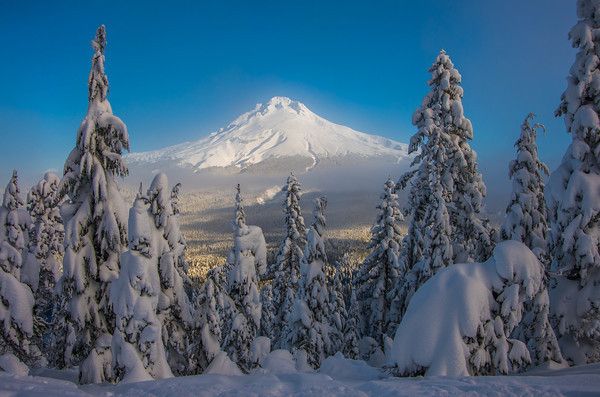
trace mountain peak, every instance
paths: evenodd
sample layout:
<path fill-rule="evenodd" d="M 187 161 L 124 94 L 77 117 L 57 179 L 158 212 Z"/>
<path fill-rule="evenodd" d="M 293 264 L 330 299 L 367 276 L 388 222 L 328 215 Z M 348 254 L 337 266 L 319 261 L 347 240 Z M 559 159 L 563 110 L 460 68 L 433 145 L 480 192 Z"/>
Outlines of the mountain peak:
<path fill-rule="evenodd" d="M 270 99 L 266 104 L 260 104 L 256 106 L 261 110 L 262 114 L 275 111 L 282 110 L 293 112 L 299 114 L 312 115 L 313 113 L 302 103 L 298 101 L 282 96 L 275 96 Z"/>
<path fill-rule="evenodd" d="M 274 96 L 267 102 L 267 106 L 288 106 L 288 107 L 293 104 L 297 104 L 300 102 L 290 99 L 289 97 L 281 96 Z"/>
<path fill-rule="evenodd" d="M 217 131 L 217 134 L 246 125 L 254 123 L 261 123 L 270 118 L 288 118 L 288 116 L 305 116 L 311 118 L 319 118 L 302 103 L 283 96 L 275 96 L 265 103 L 258 103 L 253 110 L 243 114 L 231 122 L 228 126 Z"/>
<path fill-rule="evenodd" d="M 317 115 L 300 102 L 283 96 L 275 96 L 265 103 L 256 105 L 254 109 L 241 115 L 224 128 L 197 141 L 182 144 L 151 152 L 130 154 L 127 161 L 141 162 L 173 161 L 181 165 L 190 166 L 197 170 L 206 168 L 234 166 L 241 169 L 271 159 L 294 157 L 307 158 L 311 165 L 307 169 L 313 168 L 323 159 L 332 159 L 350 156 L 366 158 L 371 157 L 388 157 L 399 160 L 407 156 L 407 145 L 382 137 L 366 134 L 331 122 Z"/>

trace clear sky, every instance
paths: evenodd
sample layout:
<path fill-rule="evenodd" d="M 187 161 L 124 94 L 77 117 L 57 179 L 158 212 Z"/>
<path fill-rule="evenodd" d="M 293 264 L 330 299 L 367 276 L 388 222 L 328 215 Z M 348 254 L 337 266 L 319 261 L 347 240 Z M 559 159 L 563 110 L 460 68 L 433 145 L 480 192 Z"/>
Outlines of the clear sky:
<path fill-rule="evenodd" d="M 548 128 L 548 135 L 540 137 L 540 154 L 554 168 L 569 142 L 562 120 L 552 116 L 565 86 L 565 78 L 575 55 L 566 36 L 576 21 L 575 0 L 514 0 L 324 1 L 139 1 L 65 2 L 0 0 L 0 182 L 3 186 L 13 168 L 19 169 L 27 178 L 51 168 L 62 170 L 64 159 L 74 144 L 76 131 L 87 107 L 87 79 L 92 51 L 89 44 L 100 22 L 108 27 L 107 67 L 113 111 L 129 126 L 132 151 L 150 150 L 196 138 L 222 127 L 239 114 L 277 94 L 302 101 L 316 113 L 332 121 L 360 130 L 406 142 L 414 131 L 410 117 L 427 92 L 428 69 L 441 47 L 447 50 L 463 77 L 465 114 L 473 121 L 475 135 L 473 143 L 489 186 L 499 177 L 506 184 L 507 161 L 514 155 L 513 146 L 523 117 L 532 110 Z"/>

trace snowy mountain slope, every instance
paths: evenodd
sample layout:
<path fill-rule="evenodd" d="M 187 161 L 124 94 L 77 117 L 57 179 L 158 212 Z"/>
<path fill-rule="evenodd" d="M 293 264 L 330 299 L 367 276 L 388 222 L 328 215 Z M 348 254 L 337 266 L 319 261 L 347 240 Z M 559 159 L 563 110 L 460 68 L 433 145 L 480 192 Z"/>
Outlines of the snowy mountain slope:
<path fill-rule="evenodd" d="M 235 167 L 242 170 L 269 160 L 296 157 L 308 159 L 306 170 L 311 169 L 324 159 L 351 158 L 371 158 L 384 157 L 399 161 L 407 157 L 407 145 L 382 137 L 355 131 L 347 127 L 330 122 L 312 112 L 303 104 L 285 97 L 274 97 L 265 104 L 259 104 L 251 111 L 241 115 L 226 127 L 199 140 L 180 144 L 155 151 L 133 153 L 127 156 L 127 162 L 135 166 L 158 163 L 173 163 L 182 167 L 192 167 L 195 171 L 215 167 Z"/>

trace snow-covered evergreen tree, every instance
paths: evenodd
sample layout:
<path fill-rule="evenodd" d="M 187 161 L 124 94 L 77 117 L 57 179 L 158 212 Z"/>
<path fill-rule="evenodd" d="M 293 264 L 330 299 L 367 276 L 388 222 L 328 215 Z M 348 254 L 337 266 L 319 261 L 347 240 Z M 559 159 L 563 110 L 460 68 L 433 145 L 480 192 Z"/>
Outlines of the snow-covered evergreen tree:
<path fill-rule="evenodd" d="M 60 215 L 58 193 L 60 179 L 56 174 L 49 172 L 36 184 L 32 187 L 28 195 L 27 207 L 32 220 L 32 227 L 30 231 L 30 242 L 26 261 L 30 264 L 26 266 L 30 271 L 29 280 L 25 280 L 31 287 L 34 293 L 35 304 L 34 309 L 34 316 L 45 325 L 39 327 L 37 338 L 47 352 L 51 347 L 51 340 L 54 336 L 50 326 L 53 318 L 56 301 L 56 283 L 59 277 L 60 269 L 60 261 L 64 252 L 64 229 Z"/>
<path fill-rule="evenodd" d="M 450 160 L 446 167 L 450 168 L 450 175 L 445 174 L 439 183 L 453 185 L 450 196 L 451 204 L 448 208 L 450 223 L 453 228 L 453 247 L 454 263 L 469 260 L 484 261 L 491 255 L 497 233 L 483 213 L 483 199 L 486 193 L 486 188 L 477 166 L 477 156 L 468 143 L 473 137 L 473 130 L 470 120 L 464 116 L 462 103 L 463 91 L 461 85 L 461 76 L 451 61 L 449 56 L 442 50 L 438 57 L 434 66 L 430 70 L 433 76 L 429 83 L 432 88 L 431 96 L 424 101 L 423 112 L 430 108 L 436 114 L 432 121 L 439 123 L 443 133 L 452 135 L 449 141 L 454 143 L 449 147 L 446 160 Z M 423 121 L 427 122 L 427 117 L 422 113 Z"/>
<path fill-rule="evenodd" d="M 471 122 L 464 116 L 462 103 L 463 91 L 461 85 L 461 76 L 446 53 L 442 50 L 429 70 L 432 76 L 428 83 L 431 89 L 413 116 L 413 124 L 419 129 L 410 140 L 409 153 L 417 153 L 412 164 L 415 168 L 401 178 L 398 185 L 403 189 L 410 186 L 407 205 L 408 231 L 403 244 L 401 266 L 402 280 L 395 293 L 397 299 L 391 311 L 402 317 L 414 292 L 436 272 L 452 263 L 487 259 L 493 248 L 496 232 L 483 213 L 483 199 L 486 189 L 477 167 L 476 155 L 467 142 L 474 137 Z"/>
<path fill-rule="evenodd" d="M 65 227 L 65 252 L 63 266 L 63 276 L 59 284 L 62 291 L 61 316 L 57 322 L 57 333 L 65 338 L 56 344 L 63 352 L 57 365 L 62 366 L 77 365 L 94 350 L 94 357 L 80 367 L 80 380 L 98 379 L 98 374 L 106 374 L 105 368 L 113 325 L 112 315 L 108 302 L 108 290 L 110 282 L 118 276 L 120 256 L 127 243 L 127 211 L 116 184 L 115 177 L 127 175 L 128 170 L 121 156 L 122 151 L 129 148 L 127 129 L 124 123 L 114 115 L 107 99 L 108 89 L 108 80 L 104 72 L 106 33 L 103 25 L 98 28 L 92 44 L 94 51 L 88 83 L 88 111 L 78 131 L 76 144 L 66 161 L 60 189 L 61 196 L 68 196 L 68 200 L 60 207 Z"/>
<path fill-rule="evenodd" d="M 15 170 L 4 192 L 3 201 L 0 212 L 0 355 L 10 353 L 29 366 L 42 364 L 41 353 L 35 342 L 33 309 L 34 305 L 34 297 L 30 287 L 21 281 L 21 273 L 23 262 L 23 255 L 26 251 L 26 246 L 28 242 L 28 232 L 32 221 L 24 207 L 24 202 L 20 195 L 17 173 Z"/>
<path fill-rule="evenodd" d="M 565 357 L 572 363 L 578 364 L 600 361 L 600 294 L 597 289 L 600 282 L 600 205 L 600 126 L 599 116 L 600 106 L 600 70 L 598 60 L 600 48 L 600 36 L 596 33 L 600 27 L 600 2 L 593 0 L 577 0 L 578 23 L 571 29 L 569 36 L 573 45 L 578 51 L 567 80 L 567 87 L 561 98 L 561 102 L 556 112 L 556 116 L 564 116 L 566 127 L 572 139 L 559 167 L 551 174 L 547 188 L 547 197 L 551 234 L 552 269 L 556 275 L 556 287 L 551 292 L 551 307 L 556 320 L 560 346 Z"/>
<path fill-rule="evenodd" d="M 344 348 L 344 328 L 347 321 L 348 312 L 347 314 L 344 280 L 346 270 L 343 263 L 338 263 L 335 267 L 328 264 L 326 264 L 332 274 L 328 278 L 326 274 L 326 285 L 329 292 L 329 302 L 328 309 L 326 313 L 327 319 L 327 323 L 331 326 L 329 337 L 329 349 L 325 355 L 333 355 Z M 351 280 L 348 285 L 351 287 Z"/>
<path fill-rule="evenodd" d="M 390 318 L 390 309 L 392 302 L 394 289 L 399 273 L 399 251 L 402 240 L 400 224 L 403 219 L 395 190 L 395 183 L 389 178 L 384 185 L 384 190 L 381 196 L 381 202 L 377 207 L 378 212 L 375 223 L 371 230 L 371 240 L 369 246 L 371 251 L 358 270 L 355 281 L 357 292 L 357 297 L 361 305 L 361 311 L 364 315 L 362 327 L 362 333 L 375 339 L 383 349 L 384 336 L 394 328 L 396 319 Z"/>
<path fill-rule="evenodd" d="M 539 365 L 551 361 L 561 364 L 564 360 L 554 331 L 550 322 L 549 315 L 550 303 L 547 285 L 548 283 L 545 277 L 543 286 L 531 300 L 524 302 L 521 322 L 517 325 L 512 334 L 513 337 L 526 343 L 533 365 Z"/>
<path fill-rule="evenodd" d="M 273 296 L 273 290 L 272 283 L 268 283 L 262 287 L 260 292 L 260 296 L 262 307 L 261 320 L 260 335 L 267 337 L 273 340 L 274 334 L 273 330 L 274 322 L 274 317 L 277 311 L 274 305 Z"/>
<path fill-rule="evenodd" d="M 112 340 L 113 372 L 117 381 L 138 381 L 173 377 L 167 361 L 162 334 L 162 325 L 157 313 L 161 291 L 157 254 L 162 236 L 158 235 L 147 207 L 146 199 L 142 194 L 140 185 L 140 191 L 129 213 L 128 230 L 129 250 L 122 254 L 120 275 L 110 286 L 110 301 L 114 311 L 116 324 Z"/>
<path fill-rule="evenodd" d="M 221 350 L 220 348 L 222 337 L 223 320 L 222 315 L 222 309 L 224 305 L 224 299 L 221 289 L 215 284 L 217 278 L 214 267 L 209 272 L 196 301 L 197 312 L 198 316 L 196 326 L 196 332 L 200 333 L 196 338 L 195 345 L 196 359 L 199 371 L 204 371 Z"/>
<path fill-rule="evenodd" d="M 353 282 L 356 271 L 355 267 L 351 261 L 350 257 L 347 252 L 344 252 L 342 256 L 336 262 L 335 268 L 331 275 L 335 278 L 339 278 L 339 287 L 344 298 L 344 303 L 346 308 L 349 307 L 351 295 L 354 290 Z M 337 285 L 333 280 L 334 286 Z M 336 286 L 335 290 L 339 289 Z"/>
<path fill-rule="evenodd" d="M 239 183 L 236 190 L 236 204 L 233 224 L 234 228 L 234 246 L 228 257 L 228 293 L 235 305 L 237 312 L 233 320 L 230 332 L 225 341 L 225 349 L 233 361 L 237 363 L 243 371 L 248 371 L 254 364 L 250 358 L 250 345 L 257 335 L 260 329 L 262 309 L 258 284 L 258 273 L 264 273 L 266 266 L 266 244 L 262 231 L 259 227 L 247 225 Z"/>
<path fill-rule="evenodd" d="M 185 259 L 186 240 L 180 230 L 178 219 L 179 209 L 179 199 L 181 183 L 176 183 L 170 191 L 166 190 L 168 187 L 168 181 L 165 174 L 159 173 L 155 178 L 156 186 L 160 186 L 160 191 L 150 189 L 151 210 L 155 218 L 155 226 L 163 228 L 163 235 L 174 258 L 176 268 L 184 283 L 185 291 L 191 299 L 192 289 L 192 283 L 188 273 L 189 265 Z"/>
<path fill-rule="evenodd" d="M 159 173 L 154 178 L 147 192 L 147 198 L 149 205 L 149 213 L 156 230 L 155 234 L 157 239 L 155 260 L 159 273 L 161 291 L 158 307 L 158 315 L 163 327 L 162 335 L 169 365 L 174 374 L 180 375 L 194 373 L 196 369 L 193 359 L 193 350 L 190 338 L 194 324 L 193 311 L 186 289 L 186 282 L 189 278 L 185 272 L 186 265 L 184 257 L 185 243 L 181 234 L 177 217 L 172 205 L 173 191 L 169 187 L 167 176 L 163 173 Z"/>
<path fill-rule="evenodd" d="M 509 176 L 512 180 L 512 197 L 507 209 L 507 215 L 501 229 L 501 239 L 506 240 L 514 240 L 522 242 L 535 253 L 542 263 L 548 264 L 547 241 L 548 227 L 546 219 L 546 205 L 544 197 L 544 189 L 543 174 L 548 174 L 547 167 L 539 160 L 536 141 L 537 131 L 545 129 L 541 124 L 530 125 L 534 116 L 531 112 L 525 119 L 521 127 L 521 134 L 515 144 L 517 151 L 517 158 L 510 163 L 509 170 Z M 546 278 L 544 278 L 544 285 L 540 290 L 535 298 L 524 303 L 524 311 L 522 320 L 512 333 L 514 337 L 527 343 L 533 361 L 536 365 L 551 360 L 562 363 L 562 358 L 554 332 L 551 327 L 548 315 L 549 311 L 549 302 Z"/>
<path fill-rule="evenodd" d="M 300 265 L 303 260 L 303 250 L 306 243 L 306 231 L 300 207 L 300 184 L 292 173 L 287 179 L 287 183 L 283 190 L 286 194 L 284 205 L 286 232 L 285 237 L 279 248 L 275 265 L 274 278 L 272 283 L 273 297 L 273 302 L 271 306 L 274 310 L 273 316 L 273 345 L 277 348 L 287 348 L 286 342 L 283 337 L 282 332 L 287 316 L 293 309 L 300 282 Z"/>
<path fill-rule="evenodd" d="M 506 210 L 507 214 L 501 229 L 501 238 L 505 240 L 509 239 L 524 242 L 538 257 L 543 263 L 547 263 L 547 240 L 548 230 L 546 204 L 544 196 L 544 175 L 548 175 L 548 169 L 544 163 L 539 160 L 538 155 L 536 140 L 538 130 L 544 130 L 544 126 L 540 124 L 531 125 L 530 122 L 535 115 L 530 112 L 523 122 L 520 136 L 515 144 L 517 151 L 517 158 L 509 164 L 509 176 L 512 181 L 512 191 L 511 200 Z"/>
<path fill-rule="evenodd" d="M 401 269 L 405 270 L 401 281 L 397 285 L 395 293 L 395 300 L 392 306 L 393 317 L 399 321 L 416 290 L 437 272 L 450 264 L 452 260 L 453 252 L 451 241 L 452 233 L 448 210 L 440 177 L 440 172 L 443 172 L 443 162 L 438 162 L 443 155 L 444 146 L 439 144 L 433 144 L 431 151 L 432 156 L 435 160 L 429 163 L 424 164 L 429 179 L 426 190 L 426 207 L 420 220 L 415 219 L 418 215 L 414 215 L 411 225 L 412 231 L 416 231 L 417 223 L 421 229 L 417 232 L 422 235 L 423 240 L 417 244 L 422 256 L 412 267 L 406 262 L 408 256 L 402 257 Z M 435 131 L 430 139 L 433 143 L 440 138 Z M 407 245 L 411 244 L 412 235 L 404 240 Z M 425 194 L 423 192 L 415 193 L 416 194 Z"/>
<path fill-rule="evenodd" d="M 236 236 L 241 234 L 245 231 L 246 225 L 246 216 L 243 204 L 243 198 L 241 194 L 241 189 L 240 184 L 237 184 L 236 188 L 235 205 L 234 220 L 233 222 L 234 232 Z"/>
<path fill-rule="evenodd" d="M 325 197 L 315 199 L 314 220 L 307 233 L 307 240 L 301 267 L 302 277 L 300 281 L 299 289 L 293 309 L 286 316 L 286 321 L 283 331 L 284 344 L 292 349 L 303 349 L 306 353 L 308 362 L 312 367 L 317 368 L 328 353 L 333 354 L 331 335 L 333 329 L 330 322 L 332 317 L 330 312 L 329 291 L 326 283 L 325 270 L 327 259 L 324 234 L 326 225 L 325 211 L 327 202 Z"/>
<path fill-rule="evenodd" d="M 346 358 L 355 359 L 359 359 L 359 350 L 358 346 L 360 337 L 358 321 L 360 317 L 359 307 L 359 303 L 357 302 L 356 293 L 352 290 L 348 310 L 348 314 L 343 327 L 343 343 L 342 352 Z"/>

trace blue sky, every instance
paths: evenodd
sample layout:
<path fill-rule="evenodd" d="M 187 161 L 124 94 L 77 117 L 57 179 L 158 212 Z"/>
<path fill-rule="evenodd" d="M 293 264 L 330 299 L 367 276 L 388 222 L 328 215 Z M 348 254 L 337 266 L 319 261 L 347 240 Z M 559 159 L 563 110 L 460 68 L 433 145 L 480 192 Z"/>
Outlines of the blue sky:
<path fill-rule="evenodd" d="M 0 135 L 0 179 L 7 180 L 11 169 L 20 169 L 27 179 L 50 168 L 62 169 L 64 159 L 74 144 L 75 134 L 87 107 L 86 88 L 91 52 L 90 41 L 98 24 L 105 23 L 108 32 L 107 71 L 111 86 L 110 99 L 114 112 L 128 124 L 132 151 L 153 149 L 200 137 L 223 126 L 239 114 L 276 95 L 288 96 L 301 101 L 319 115 L 361 131 L 374 133 L 406 142 L 412 133 L 411 116 L 427 92 L 428 69 L 441 47 L 447 50 L 463 77 L 465 112 L 475 127 L 474 143 L 488 185 L 505 176 L 522 119 L 531 110 L 548 126 L 548 135 L 540 137 L 540 154 L 553 168 L 558 163 L 569 141 L 563 121 L 552 116 L 565 86 L 565 78 L 575 55 L 566 35 L 576 21 L 574 1 L 559 0 L 451 1 L 442 0 L 402 1 L 279 1 L 159 2 L 145 1 L 61 2 L 0 0 Z"/>

